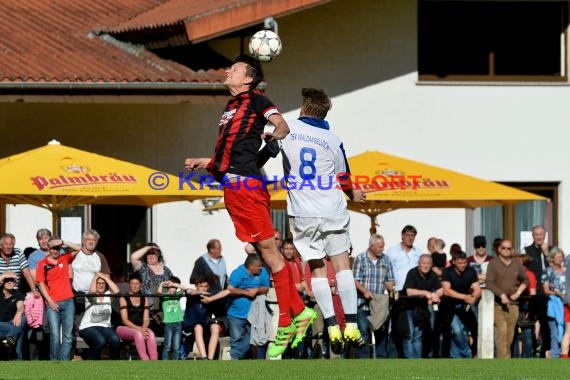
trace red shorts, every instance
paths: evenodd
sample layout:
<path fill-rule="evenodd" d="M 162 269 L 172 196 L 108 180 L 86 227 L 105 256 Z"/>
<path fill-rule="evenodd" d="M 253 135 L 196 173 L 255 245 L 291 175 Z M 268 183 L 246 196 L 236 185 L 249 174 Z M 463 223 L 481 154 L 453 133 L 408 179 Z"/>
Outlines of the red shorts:
<path fill-rule="evenodd" d="M 274 231 L 270 213 L 270 197 L 268 191 L 264 188 L 263 183 L 259 180 L 251 178 L 241 179 L 238 182 L 233 182 L 229 183 L 224 186 L 224 200 L 226 207 L 234 224 L 237 238 L 243 242 L 259 242 L 274 237 Z"/>
<path fill-rule="evenodd" d="M 570 323 L 570 303 L 566 303 L 565 305 L 564 303 L 564 322 L 568 323 L 569 321 Z"/>

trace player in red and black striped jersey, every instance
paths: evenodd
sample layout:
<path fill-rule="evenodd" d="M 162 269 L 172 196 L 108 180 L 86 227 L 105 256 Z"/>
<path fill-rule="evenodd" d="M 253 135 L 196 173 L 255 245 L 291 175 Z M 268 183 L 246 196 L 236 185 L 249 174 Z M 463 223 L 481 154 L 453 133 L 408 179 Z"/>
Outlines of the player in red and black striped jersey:
<path fill-rule="evenodd" d="M 268 192 L 262 182 L 258 156 L 263 139 L 267 142 L 284 139 L 289 132 L 289 127 L 273 103 L 261 92 L 255 89 L 263 79 L 263 74 L 259 60 L 247 55 L 241 55 L 236 59 L 231 67 L 227 69 L 224 84 L 229 90 L 232 96 L 225 108 L 219 123 L 219 134 L 214 154 L 212 158 L 188 158 L 185 162 L 186 169 L 192 171 L 204 168 L 219 181 L 224 183 L 224 202 L 236 229 L 236 235 L 241 241 L 252 243 L 271 269 L 280 309 L 279 326 L 275 340 L 284 351 L 291 340 L 298 344 L 314 318 L 312 309 L 306 309 L 297 291 L 289 270 L 277 247 L 274 237 L 274 231 L 269 210 L 270 200 Z M 276 127 L 272 133 L 263 133 L 264 128 L 268 121 Z M 270 348 L 269 356 L 278 356 L 282 351 Z"/>
<path fill-rule="evenodd" d="M 231 98 L 225 108 L 219 123 L 220 131 L 214 154 L 207 167 L 208 171 L 220 182 L 225 174 L 236 175 L 261 179 L 261 171 L 257 164 L 257 157 L 261 142 L 261 136 L 268 121 L 272 118 L 278 122 L 281 117 L 275 105 L 259 90 L 254 90 L 239 93 Z"/>

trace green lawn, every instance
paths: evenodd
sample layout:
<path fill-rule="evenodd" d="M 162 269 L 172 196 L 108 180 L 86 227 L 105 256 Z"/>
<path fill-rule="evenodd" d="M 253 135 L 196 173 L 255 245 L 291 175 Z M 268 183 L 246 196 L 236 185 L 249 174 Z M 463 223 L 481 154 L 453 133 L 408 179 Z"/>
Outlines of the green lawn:
<path fill-rule="evenodd" d="M 371 379 L 462 379 L 466 380 L 481 379 L 570 379 L 570 361 L 562 360 L 528 359 L 496 360 L 431 360 L 294 360 L 272 361 L 165 361 L 150 362 L 132 361 L 118 361 L 40 362 L 0 362 L 0 379 L 91 379 L 98 378 L 102 380 L 127 379 L 139 378 L 167 380 L 172 379 L 217 379 L 221 380 L 240 379 Z"/>

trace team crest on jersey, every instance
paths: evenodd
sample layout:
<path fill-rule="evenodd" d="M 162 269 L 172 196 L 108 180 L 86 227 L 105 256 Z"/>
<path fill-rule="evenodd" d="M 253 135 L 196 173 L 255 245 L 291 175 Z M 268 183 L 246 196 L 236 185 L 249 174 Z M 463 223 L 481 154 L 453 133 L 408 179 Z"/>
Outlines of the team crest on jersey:
<path fill-rule="evenodd" d="M 225 127 L 230 120 L 234 117 L 236 112 L 237 112 L 237 109 L 235 109 L 228 111 L 224 112 L 219 123 L 219 127 Z"/>

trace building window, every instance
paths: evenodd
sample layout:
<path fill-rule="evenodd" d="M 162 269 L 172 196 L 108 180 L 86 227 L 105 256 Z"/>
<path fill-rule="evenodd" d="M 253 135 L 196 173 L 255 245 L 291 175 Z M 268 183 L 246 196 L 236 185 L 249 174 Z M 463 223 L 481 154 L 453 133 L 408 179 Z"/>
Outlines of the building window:
<path fill-rule="evenodd" d="M 481 234 L 487 237 L 488 242 L 492 242 L 496 238 L 505 238 L 512 241 L 516 250 L 519 251 L 524 245 L 528 245 L 521 239 L 522 233 L 531 231 L 532 227 L 538 225 L 543 225 L 548 235 L 549 246 L 558 244 L 558 191 L 559 183 L 513 183 L 503 182 L 501 184 L 540 195 L 550 200 L 548 201 L 535 201 L 525 202 L 513 205 L 481 208 L 475 211 L 479 213 L 478 218 L 481 222 L 480 228 Z M 488 251 L 490 251 L 490 244 L 488 244 Z"/>
<path fill-rule="evenodd" d="M 274 228 L 279 230 L 281 232 L 283 239 L 290 237 L 290 232 L 288 220 L 288 216 L 286 210 L 271 210 L 271 215 L 272 221 Z"/>
<path fill-rule="evenodd" d="M 418 69 L 420 81 L 565 81 L 567 77 L 567 61 L 566 57 L 568 14 L 568 1 L 451 1 L 419 0 L 418 5 Z"/>

